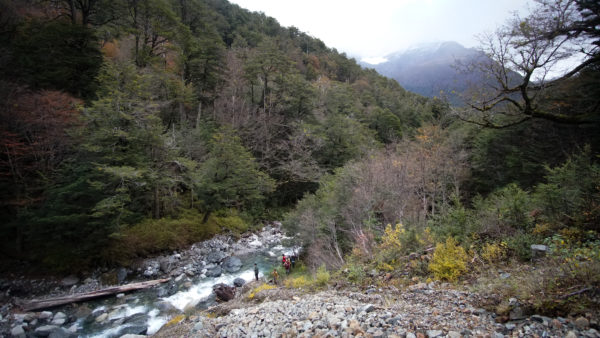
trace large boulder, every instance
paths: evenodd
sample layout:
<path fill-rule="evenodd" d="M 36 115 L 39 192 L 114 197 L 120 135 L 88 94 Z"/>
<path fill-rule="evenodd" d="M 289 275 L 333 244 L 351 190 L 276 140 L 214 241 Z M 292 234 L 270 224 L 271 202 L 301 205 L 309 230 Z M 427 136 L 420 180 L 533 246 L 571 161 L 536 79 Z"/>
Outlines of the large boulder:
<path fill-rule="evenodd" d="M 54 331 L 59 329 L 59 326 L 53 325 L 42 325 L 44 326 L 37 327 L 33 333 L 35 337 L 47 337 Z"/>
<path fill-rule="evenodd" d="M 231 256 L 226 258 L 223 262 L 222 267 L 225 271 L 232 273 L 232 272 L 236 272 L 240 270 L 242 266 L 242 262 L 239 258 L 234 256 Z"/>
<path fill-rule="evenodd" d="M 159 260 L 160 270 L 164 273 L 166 274 L 170 272 L 174 267 L 174 265 L 170 257 L 164 257 Z"/>
<path fill-rule="evenodd" d="M 70 287 L 79 283 L 79 278 L 74 275 L 71 275 L 66 277 L 61 280 L 61 285 L 66 287 Z"/>
<path fill-rule="evenodd" d="M 235 288 L 222 283 L 213 286 L 213 291 L 216 295 L 219 300 L 224 301 L 228 301 L 234 298 L 235 294 Z"/>
<path fill-rule="evenodd" d="M 22 326 L 21 325 L 17 325 L 11 329 L 11 333 L 12 337 L 26 338 L 25 332 Z"/>
<path fill-rule="evenodd" d="M 157 302 L 156 306 L 161 313 L 177 313 L 178 311 L 179 310 L 170 303 L 165 301 L 162 301 L 158 303 Z"/>
<path fill-rule="evenodd" d="M 548 246 L 544 245 L 536 244 L 532 244 L 531 247 L 532 258 L 535 259 L 543 257 L 547 254 L 548 250 Z"/>
<path fill-rule="evenodd" d="M 139 326 L 146 325 L 149 319 L 148 315 L 144 313 L 136 313 L 126 318 L 123 322 L 125 324 L 133 326 Z"/>
<path fill-rule="evenodd" d="M 125 280 L 127 278 L 128 272 L 126 268 L 122 267 L 116 270 L 118 271 L 116 273 L 117 277 L 117 282 L 120 284 L 122 284 Z"/>
<path fill-rule="evenodd" d="M 237 287 L 241 287 L 247 282 L 242 278 L 236 278 L 233 282 L 233 284 Z"/>
<path fill-rule="evenodd" d="M 66 323 L 67 321 L 67 317 L 65 313 L 61 312 L 57 312 L 53 317 L 51 324 L 51 325 L 55 325 L 60 326 Z"/>
<path fill-rule="evenodd" d="M 147 325 L 132 325 L 130 326 L 126 326 L 120 329 L 117 335 L 118 337 L 129 334 L 138 335 L 144 335 L 146 334 L 148 329 Z"/>
<path fill-rule="evenodd" d="M 59 327 L 52 331 L 48 336 L 48 338 L 75 338 L 79 336 L 77 334 L 72 332 L 65 328 L 61 327 Z"/>
<path fill-rule="evenodd" d="M 220 266 L 218 266 L 214 268 L 207 271 L 205 275 L 208 277 L 217 277 L 221 276 L 222 272 L 222 270 Z"/>
<path fill-rule="evenodd" d="M 224 252 L 220 251 L 212 251 L 212 252 L 208 254 L 207 259 L 208 262 L 217 264 L 221 262 L 227 256 Z"/>

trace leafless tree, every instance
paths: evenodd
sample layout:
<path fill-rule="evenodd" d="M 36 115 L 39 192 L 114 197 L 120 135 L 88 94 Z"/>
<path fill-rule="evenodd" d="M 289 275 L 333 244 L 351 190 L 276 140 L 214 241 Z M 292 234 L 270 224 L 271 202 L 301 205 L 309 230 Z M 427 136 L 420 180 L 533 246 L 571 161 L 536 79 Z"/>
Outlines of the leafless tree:
<path fill-rule="evenodd" d="M 468 108 L 457 108 L 453 111 L 460 119 L 486 127 L 501 128 L 512 126 L 533 119 L 543 119 L 565 124 L 597 123 L 597 119 L 588 113 L 564 112 L 553 110 L 548 105 L 544 104 L 548 91 L 566 79 L 576 76 L 587 67 L 599 64 L 598 45 L 580 28 L 586 12 L 578 0 L 539 0 L 526 18 L 516 14 L 493 33 L 480 35 L 481 51 L 488 56 L 468 65 L 465 70 L 478 71 L 486 75 L 486 82 L 466 93 L 464 98 Z M 564 66 L 575 63 L 570 69 L 561 71 Z"/>

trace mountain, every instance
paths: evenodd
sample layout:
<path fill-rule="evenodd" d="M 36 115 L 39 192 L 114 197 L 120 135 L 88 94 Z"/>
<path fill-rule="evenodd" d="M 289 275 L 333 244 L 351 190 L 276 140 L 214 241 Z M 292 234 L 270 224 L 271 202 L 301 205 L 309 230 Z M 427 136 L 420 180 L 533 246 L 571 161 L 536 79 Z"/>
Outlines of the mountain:
<path fill-rule="evenodd" d="M 397 80 L 401 86 L 410 91 L 429 97 L 447 96 L 451 103 L 460 104 L 460 98 L 458 94 L 465 92 L 471 84 L 480 84 L 484 82 L 483 74 L 474 72 L 465 73 L 457 69 L 457 63 L 467 64 L 474 61 L 480 61 L 486 56 L 475 49 L 465 47 L 456 42 L 448 41 L 447 42 L 424 44 L 414 46 L 403 51 L 393 53 L 385 57 L 387 61 L 374 65 L 362 62 L 362 65 L 374 69 L 383 75 Z"/>

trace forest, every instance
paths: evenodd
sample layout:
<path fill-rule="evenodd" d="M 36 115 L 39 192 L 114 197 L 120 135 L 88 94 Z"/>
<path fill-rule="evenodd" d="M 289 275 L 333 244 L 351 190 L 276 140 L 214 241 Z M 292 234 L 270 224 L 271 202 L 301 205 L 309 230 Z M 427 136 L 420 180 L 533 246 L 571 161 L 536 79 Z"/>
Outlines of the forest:
<path fill-rule="evenodd" d="M 1 0 L 0 5 L 0 139 L 0 236 L 4 269 L 24 261 L 39 271 L 63 272 L 122 265 L 135 258 L 180 249 L 219 233 L 238 235 L 257 228 L 262 221 L 279 220 L 304 248 L 308 267 L 345 271 L 349 280 L 361 283 L 368 269 L 455 281 L 475 272 L 484 277 L 488 267 L 513 266 L 532 260 L 531 244 L 549 247 L 548 264 L 536 274 L 514 272 L 512 278 L 540 278 L 530 284 L 553 296 L 569 288 L 600 284 L 600 55 L 600 5 L 593 1 L 538 0 L 539 11 L 510 21 L 482 40 L 481 49 L 490 59 L 472 66 L 489 73 L 490 87 L 480 86 L 465 94 L 464 105 L 454 106 L 440 98 L 427 98 L 405 91 L 397 82 L 360 67 L 355 60 L 294 27 L 285 27 L 262 13 L 250 12 L 224 0 Z M 556 62 L 578 53 L 585 57 L 567 74 L 554 78 L 546 75 Z M 436 248 L 429 264 L 411 258 L 413 253 L 429 253 Z"/>

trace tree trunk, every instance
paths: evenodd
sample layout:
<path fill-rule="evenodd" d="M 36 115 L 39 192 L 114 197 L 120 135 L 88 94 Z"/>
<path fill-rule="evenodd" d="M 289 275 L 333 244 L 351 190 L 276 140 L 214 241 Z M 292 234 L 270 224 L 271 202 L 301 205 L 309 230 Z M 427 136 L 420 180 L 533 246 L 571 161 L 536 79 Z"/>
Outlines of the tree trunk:
<path fill-rule="evenodd" d="M 70 9 L 71 22 L 74 26 L 76 23 L 76 10 L 75 5 L 73 1 L 74 0 L 68 0 L 69 9 Z"/>
<path fill-rule="evenodd" d="M 203 218 L 202 223 L 204 224 L 208 221 L 210 214 L 211 216 L 211 211 L 206 211 Z"/>
<path fill-rule="evenodd" d="M 158 185 L 156 185 L 154 191 L 154 218 L 156 219 L 160 218 L 160 207 L 159 190 Z"/>
<path fill-rule="evenodd" d="M 107 288 L 104 289 L 86 293 L 73 295 L 59 297 L 42 300 L 34 299 L 22 305 L 23 311 L 30 311 L 44 309 L 66 304 L 85 301 L 118 293 L 128 292 L 131 291 L 148 288 L 155 285 L 167 282 L 171 278 L 164 278 L 166 279 L 161 279 L 142 282 Z"/>
<path fill-rule="evenodd" d="M 198 108 L 196 120 L 196 124 L 195 128 L 198 129 L 200 124 L 202 113 L 202 104 L 201 100 L 198 104 Z"/>

